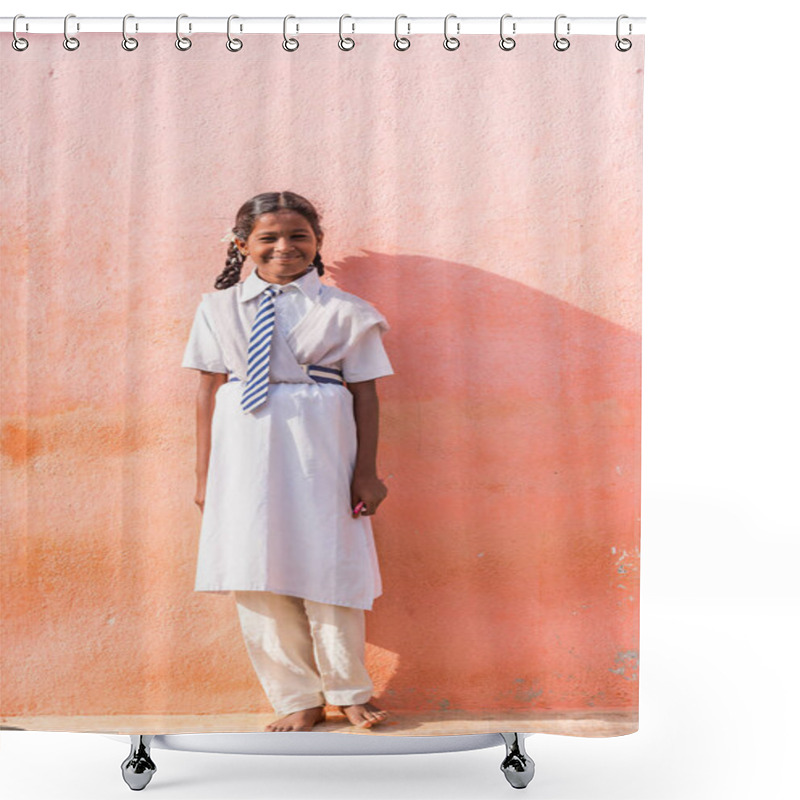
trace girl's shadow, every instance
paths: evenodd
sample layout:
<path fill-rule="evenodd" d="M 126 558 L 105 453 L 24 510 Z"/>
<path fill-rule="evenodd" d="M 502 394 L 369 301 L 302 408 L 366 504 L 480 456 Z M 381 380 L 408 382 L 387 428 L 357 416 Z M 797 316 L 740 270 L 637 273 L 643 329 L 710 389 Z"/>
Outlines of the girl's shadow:
<path fill-rule="evenodd" d="M 373 519 L 384 589 L 368 618 L 369 668 L 386 709 L 443 713 L 487 709 L 524 709 L 538 703 L 557 702 L 573 709 L 603 698 L 605 705 L 635 705 L 635 682 L 619 683 L 620 655 L 638 635 L 637 603 L 639 490 L 641 350 L 639 334 L 531 287 L 466 265 L 420 256 L 396 256 L 366 251 L 329 267 L 331 282 L 372 302 L 392 325 L 383 341 L 396 375 L 377 380 L 381 406 L 378 475 L 390 475 L 388 496 Z"/>

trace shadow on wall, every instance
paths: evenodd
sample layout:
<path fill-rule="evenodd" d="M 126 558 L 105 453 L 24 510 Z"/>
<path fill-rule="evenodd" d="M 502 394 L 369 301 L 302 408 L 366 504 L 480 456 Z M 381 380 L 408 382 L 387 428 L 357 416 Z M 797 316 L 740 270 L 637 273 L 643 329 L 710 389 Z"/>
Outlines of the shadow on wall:
<path fill-rule="evenodd" d="M 368 616 L 369 665 L 378 690 L 390 695 L 396 707 L 425 710 L 629 708 L 637 703 L 635 670 L 620 670 L 620 653 L 629 658 L 638 648 L 638 572 L 640 485 L 640 336 L 533 288 L 466 265 L 418 256 L 391 256 L 365 251 L 364 257 L 350 257 L 325 268 L 337 286 L 367 299 L 386 315 L 392 328 L 383 339 L 396 375 L 378 380 L 381 409 L 379 475 L 390 475 L 388 496 L 373 521 L 385 591 Z"/>

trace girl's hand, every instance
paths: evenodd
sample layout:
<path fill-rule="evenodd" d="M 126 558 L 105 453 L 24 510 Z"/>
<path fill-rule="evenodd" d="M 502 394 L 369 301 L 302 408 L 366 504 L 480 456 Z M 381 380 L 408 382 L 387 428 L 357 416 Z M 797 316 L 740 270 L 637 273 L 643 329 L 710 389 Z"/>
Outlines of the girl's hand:
<path fill-rule="evenodd" d="M 388 494 L 388 490 L 382 480 L 376 475 L 362 475 L 354 474 L 351 486 L 351 509 L 355 509 L 361 502 L 365 505 L 359 514 L 353 514 L 354 518 L 361 515 L 374 515 L 378 506 Z"/>

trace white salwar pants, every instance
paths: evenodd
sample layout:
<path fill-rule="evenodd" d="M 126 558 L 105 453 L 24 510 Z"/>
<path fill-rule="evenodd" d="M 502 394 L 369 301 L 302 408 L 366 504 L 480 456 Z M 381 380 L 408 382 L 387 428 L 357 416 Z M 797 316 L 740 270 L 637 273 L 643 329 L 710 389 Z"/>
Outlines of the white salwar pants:
<path fill-rule="evenodd" d="M 259 680 L 275 712 L 281 716 L 316 706 L 364 704 L 370 699 L 374 688 L 365 665 L 365 617 L 363 609 L 322 603 L 301 598 L 264 591 L 234 591 L 242 631 L 249 655 Z"/>

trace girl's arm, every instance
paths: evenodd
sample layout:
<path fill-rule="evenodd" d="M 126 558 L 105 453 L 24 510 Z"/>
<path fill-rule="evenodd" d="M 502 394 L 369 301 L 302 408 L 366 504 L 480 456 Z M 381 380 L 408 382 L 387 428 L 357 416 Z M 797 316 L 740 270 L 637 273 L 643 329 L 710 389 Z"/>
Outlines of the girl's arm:
<path fill-rule="evenodd" d="M 357 433 L 357 452 L 351 488 L 351 507 L 355 508 L 362 500 L 366 505 L 365 514 L 369 515 L 374 514 L 377 507 L 387 495 L 387 489 L 377 475 L 377 452 L 379 425 L 379 405 L 375 379 L 348 384 L 347 387 L 353 396 L 353 407 Z"/>
<path fill-rule="evenodd" d="M 196 397 L 196 432 L 197 454 L 196 466 L 197 486 L 195 502 L 202 512 L 204 506 L 205 492 L 211 445 L 211 425 L 215 404 L 215 394 L 220 385 L 227 381 L 227 374 L 200 371 L 200 381 Z"/>

